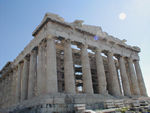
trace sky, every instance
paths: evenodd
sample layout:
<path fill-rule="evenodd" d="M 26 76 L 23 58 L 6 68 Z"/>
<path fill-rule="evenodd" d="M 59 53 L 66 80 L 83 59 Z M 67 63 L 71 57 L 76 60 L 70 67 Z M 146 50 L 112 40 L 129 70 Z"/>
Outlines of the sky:
<path fill-rule="evenodd" d="M 0 69 L 9 61 L 13 61 L 17 56 L 33 38 L 32 33 L 37 26 L 43 18 L 46 12 L 49 12 L 57 14 L 64 18 L 68 22 L 72 22 L 76 19 L 84 20 L 84 24 L 94 25 L 99 26 L 107 33 L 116 37 L 120 39 L 127 39 L 127 44 L 141 47 L 140 58 L 140 63 L 143 75 L 149 96 L 150 96 L 150 67 L 149 69 L 150 61 L 150 6 L 150 0 L 0 0 L 0 58 Z"/>

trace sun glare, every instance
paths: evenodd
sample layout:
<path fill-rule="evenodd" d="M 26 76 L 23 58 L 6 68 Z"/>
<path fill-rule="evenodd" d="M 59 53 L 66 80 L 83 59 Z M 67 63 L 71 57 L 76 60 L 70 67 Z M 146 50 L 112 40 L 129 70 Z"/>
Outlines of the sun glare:
<path fill-rule="evenodd" d="M 121 20 L 125 20 L 127 16 L 125 13 L 120 13 L 119 16 L 120 21 Z"/>

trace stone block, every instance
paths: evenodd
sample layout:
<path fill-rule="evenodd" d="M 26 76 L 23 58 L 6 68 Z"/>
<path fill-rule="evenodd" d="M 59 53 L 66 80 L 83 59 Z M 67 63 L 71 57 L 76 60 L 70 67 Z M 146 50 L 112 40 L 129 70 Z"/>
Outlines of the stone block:
<path fill-rule="evenodd" d="M 57 104 L 64 104 L 65 103 L 64 98 L 54 98 L 54 103 Z"/>

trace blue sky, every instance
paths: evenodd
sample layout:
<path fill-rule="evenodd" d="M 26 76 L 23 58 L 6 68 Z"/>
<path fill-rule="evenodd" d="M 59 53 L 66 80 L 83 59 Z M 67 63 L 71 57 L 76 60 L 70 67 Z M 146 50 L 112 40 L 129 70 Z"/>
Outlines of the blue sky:
<path fill-rule="evenodd" d="M 0 49 L 0 69 L 5 65 L 7 61 L 13 61 L 16 57 L 33 38 L 32 36 L 32 32 L 41 21 L 47 11 L 48 12 L 55 13 L 65 18 L 65 21 L 71 22 L 76 19 L 80 19 L 85 21 L 83 23 L 92 25 L 101 26 L 103 30 L 116 37 L 120 39 L 126 39 L 128 44 L 132 45 L 136 45 L 140 47 L 142 51 L 140 54 L 141 61 L 140 62 L 143 73 L 144 78 L 149 96 L 150 94 L 150 71 L 149 67 L 150 63 L 150 23 L 150 0 L 0 0 L 0 42 L 1 40 Z M 118 15 L 123 12 L 127 15 L 126 20 L 119 20 Z"/>

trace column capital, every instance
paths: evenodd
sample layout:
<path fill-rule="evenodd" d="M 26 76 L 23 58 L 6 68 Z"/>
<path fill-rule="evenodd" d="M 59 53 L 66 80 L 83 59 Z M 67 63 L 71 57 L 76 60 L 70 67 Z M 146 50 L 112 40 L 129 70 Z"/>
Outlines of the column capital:
<path fill-rule="evenodd" d="M 118 59 L 123 58 L 124 59 L 126 57 L 120 54 L 115 54 L 117 55 L 113 55 Z"/>
<path fill-rule="evenodd" d="M 24 62 L 25 60 L 29 61 L 30 57 L 30 54 L 27 54 L 24 58 Z"/>
<path fill-rule="evenodd" d="M 69 43 L 70 45 L 71 41 L 70 39 L 65 39 L 64 41 L 65 43 Z"/>
<path fill-rule="evenodd" d="M 14 65 L 13 68 L 13 72 L 16 71 L 17 71 L 17 65 Z"/>
<path fill-rule="evenodd" d="M 46 39 L 44 39 L 39 43 L 38 48 L 41 47 L 47 46 L 46 45 L 45 41 L 46 43 Z"/>
<path fill-rule="evenodd" d="M 32 54 L 37 54 L 38 52 L 38 47 L 37 46 L 33 48 L 30 53 L 30 57 Z"/>
<path fill-rule="evenodd" d="M 69 39 L 64 39 L 63 38 L 62 43 L 65 47 L 65 44 L 71 44 L 71 40 Z"/>
<path fill-rule="evenodd" d="M 127 59 L 129 62 L 133 62 L 133 61 L 132 57 L 127 57 Z"/>
<path fill-rule="evenodd" d="M 50 34 L 45 38 L 48 39 L 53 39 L 54 37 L 54 36 Z"/>
<path fill-rule="evenodd" d="M 23 61 L 22 59 L 18 64 L 18 65 L 22 65 Z"/>
<path fill-rule="evenodd" d="M 82 49 L 83 48 L 89 49 L 88 48 L 88 44 L 82 44 L 78 47 Z"/>
<path fill-rule="evenodd" d="M 141 60 L 137 59 L 133 59 L 133 62 L 139 62 Z"/>
<path fill-rule="evenodd" d="M 88 44 L 84 44 L 79 42 L 76 44 L 78 48 L 82 49 L 83 48 L 88 48 Z"/>
<path fill-rule="evenodd" d="M 53 41 L 54 39 L 54 37 L 48 37 L 47 36 L 46 41 Z"/>
<path fill-rule="evenodd" d="M 107 57 L 109 55 L 113 56 L 115 54 L 113 52 L 108 50 L 104 50 L 104 53 Z"/>
<path fill-rule="evenodd" d="M 103 49 L 95 47 L 93 51 L 96 52 L 100 52 L 101 54 L 102 50 Z"/>
<path fill-rule="evenodd" d="M 31 51 L 31 52 L 36 51 L 38 50 L 38 46 L 35 46 Z"/>

